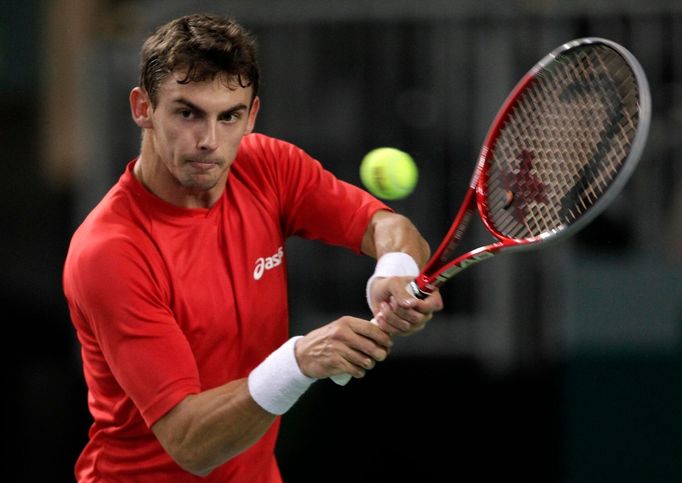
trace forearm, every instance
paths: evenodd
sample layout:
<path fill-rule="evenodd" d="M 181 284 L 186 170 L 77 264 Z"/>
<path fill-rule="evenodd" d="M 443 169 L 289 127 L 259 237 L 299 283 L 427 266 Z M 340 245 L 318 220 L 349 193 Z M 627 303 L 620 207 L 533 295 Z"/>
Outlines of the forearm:
<path fill-rule="evenodd" d="M 191 473 L 203 475 L 251 446 L 263 435 L 277 417 L 263 409 L 251 398 L 246 379 L 240 379 L 210 390 L 186 398 L 151 428 L 163 446 L 179 465 Z"/>
<path fill-rule="evenodd" d="M 377 259 L 388 252 L 403 252 L 409 254 L 417 263 L 420 268 L 425 264 L 430 255 L 430 249 L 428 244 L 411 221 L 404 216 L 386 211 L 377 211 L 371 219 L 362 241 L 362 252 Z"/>
<path fill-rule="evenodd" d="M 442 299 L 437 290 L 424 300 L 417 299 L 413 293 L 407 289 L 407 283 L 418 275 L 418 271 L 427 263 L 430 253 L 429 245 L 411 222 L 403 216 L 380 210 L 373 216 L 365 233 L 362 248 L 363 252 L 378 259 L 375 271 L 367 283 L 367 299 L 375 320 L 381 329 L 391 335 L 408 335 L 420 331 L 431 318 L 433 313 L 442 309 Z"/>

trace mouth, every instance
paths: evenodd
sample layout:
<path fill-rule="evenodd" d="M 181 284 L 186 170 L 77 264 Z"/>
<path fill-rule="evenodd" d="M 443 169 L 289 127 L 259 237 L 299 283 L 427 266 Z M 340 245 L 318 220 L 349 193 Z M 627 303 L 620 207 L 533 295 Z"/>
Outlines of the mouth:
<path fill-rule="evenodd" d="M 206 171 L 218 166 L 220 163 L 214 160 L 200 159 L 198 160 L 194 159 L 190 159 L 186 162 L 195 169 L 201 171 Z"/>

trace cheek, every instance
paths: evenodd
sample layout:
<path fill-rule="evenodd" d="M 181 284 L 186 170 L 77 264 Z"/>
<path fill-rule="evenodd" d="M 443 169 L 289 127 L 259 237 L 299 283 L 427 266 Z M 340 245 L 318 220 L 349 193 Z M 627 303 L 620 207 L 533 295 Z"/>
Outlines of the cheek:
<path fill-rule="evenodd" d="M 162 147 L 173 159 L 177 155 L 187 150 L 187 149 L 191 144 L 191 135 L 186 131 L 169 125 L 163 132 L 163 142 L 164 146 Z"/>
<path fill-rule="evenodd" d="M 222 151 L 227 158 L 231 161 L 234 157 L 238 149 L 244 133 L 240 131 L 235 130 L 231 130 L 223 135 L 220 143 Z"/>

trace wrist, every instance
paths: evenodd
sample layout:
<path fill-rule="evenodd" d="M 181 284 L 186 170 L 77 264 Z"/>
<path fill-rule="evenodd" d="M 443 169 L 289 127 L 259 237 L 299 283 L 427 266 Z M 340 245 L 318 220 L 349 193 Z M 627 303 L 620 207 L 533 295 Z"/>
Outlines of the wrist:
<path fill-rule="evenodd" d="M 366 287 L 366 294 L 369 307 L 372 311 L 371 292 L 371 285 L 376 279 L 397 276 L 407 276 L 416 277 L 419 273 L 419 268 L 415 260 L 409 254 L 402 252 L 388 252 L 380 257 L 377 261 L 374 273 L 368 280 Z"/>
<path fill-rule="evenodd" d="M 270 413 L 280 415 L 288 411 L 315 380 L 302 373 L 295 356 L 295 345 L 300 336 L 291 338 L 271 354 L 248 375 L 248 386 L 251 396 L 257 404 Z"/>

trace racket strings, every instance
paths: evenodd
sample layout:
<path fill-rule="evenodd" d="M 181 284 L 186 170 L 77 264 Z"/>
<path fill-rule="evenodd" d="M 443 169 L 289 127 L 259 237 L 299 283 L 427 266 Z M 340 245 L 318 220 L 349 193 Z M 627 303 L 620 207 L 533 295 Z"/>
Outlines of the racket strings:
<path fill-rule="evenodd" d="M 508 238 L 521 239 L 549 235 L 573 223 L 592 207 L 610 187 L 625 162 L 637 130 L 639 101 L 636 80 L 631 68 L 619 53 L 606 46 L 584 46 L 567 51 L 545 66 L 519 96 L 509 112 L 491 151 L 487 173 L 482 182 L 486 201 L 483 214 L 498 233 Z"/>

